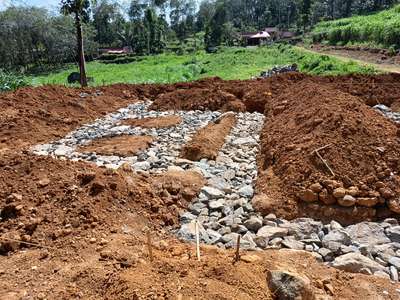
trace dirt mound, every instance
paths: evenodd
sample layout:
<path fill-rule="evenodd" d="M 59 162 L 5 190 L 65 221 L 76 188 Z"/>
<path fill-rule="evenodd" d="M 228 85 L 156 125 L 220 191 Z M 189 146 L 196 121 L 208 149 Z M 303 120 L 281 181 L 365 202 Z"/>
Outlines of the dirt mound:
<path fill-rule="evenodd" d="M 258 189 L 267 195 L 285 200 L 291 209 L 286 211 L 278 209 L 278 213 L 290 218 L 308 213 L 310 209 L 309 203 L 317 203 L 328 206 L 323 212 L 329 217 L 333 215 L 340 218 L 340 208 L 337 213 L 332 212 L 332 206 L 336 205 L 353 208 L 350 215 L 357 219 L 358 211 L 355 205 L 370 208 L 367 217 L 388 211 L 388 207 L 397 212 L 398 198 L 400 193 L 398 171 L 400 160 L 399 130 L 396 125 L 378 113 L 372 110 L 358 98 L 329 87 L 322 87 L 311 80 L 305 80 L 275 97 L 271 96 L 266 108 L 266 122 L 263 130 L 260 161 L 261 170 L 258 182 Z M 303 200 L 305 204 L 296 204 L 295 198 Z M 360 217 L 365 218 L 365 208 Z M 307 205 L 307 209 L 302 209 L 302 205 Z M 349 218 L 346 223 L 355 221 Z M 344 195 L 351 196 L 344 199 Z M 376 209 L 381 210 L 377 214 Z"/>
<path fill-rule="evenodd" d="M 44 87 L 31 88 L 29 87 L 20 89 L 15 92 L 0 94 L 0 107 L 2 108 L 0 114 L 0 153 L 7 149 L 26 146 L 59 138 L 83 124 L 93 120 L 107 113 L 112 112 L 131 103 L 137 101 L 136 96 L 131 94 L 127 97 L 117 97 L 96 89 L 73 89 L 60 86 L 42 86 Z"/>
<path fill-rule="evenodd" d="M 221 148 L 225 142 L 225 138 L 229 133 L 231 129 L 236 123 L 236 119 L 235 115 L 231 113 L 228 113 L 223 115 L 214 122 L 209 124 L 203 128 L 199 129 L 191 140 L 183 147 L 181 153 L 181 157 L 194 161 L 198 161 L 203 158 L 215 160 Z"/>
<path fill-rule="evenodd" d="M 314 78 L 316 82 L 323 84 L 327 84 L 332 87 L 339 90 L 361 98 L 367 105 L 372 106 L 379 104 L 383 104 L 390 107 L 395 103 L 400 103 L 400 74 L 387 74 L 385 75 L 368 76 L 362 75 L 356 75 L 321 77 Z"/>
<path fill-rule="evenodd" d="M 185 174 L 181 180 L 178 175 L 166 174 L 160 177 L 149 178 L 133 174 L 130 169 L 124 166 L 120 171 L 114 171 L 83 162 L 60 161 L 46 157 L 38 157 L 31 155 L 6 154 L 1 157 L 0 166 L 0 200 L 1 222 L 0 236 L 29 242 L 33 241 L 45 245 L 61 245 L 67 240 L 72 243 L 81 234 L 90 235 L 94 231 L 113 228 L 117 224 L 126 219 L 126 211 L 131 211 L 134 215 L 139 214 L 144 225 L 150 220 L 149 226 L 173 225 L 178 224 L 178 218 L 180 211 L 184 209 L 199 190 L 201 179 L 192 175 Z M 4 253 L 24 245 L 8 243 L 2 243 L 0 252 Z M 93 233 L 93 237 L 100 238 L 97 234 Z M 110 213 L 113 217 L 109 218 Z"/>
<path fill-rule="evenodd" d="M 372 81 L 363 77 L 312 78 L 304 75 L 285 74 L 271 79 L 246 81 L 225 81 L 215 78 L 195 82 L 169 85 L 116 85 L 93 89 L 75 89 L 51 86 L 24 89 L 0 95 L 0 136 L 0 252 L 9 256 L 0 255 L 0 299 L 32 298 L 37 299 L 128 299 L 197 298 L 220 299 L 272 299 L 265 277 L 268 270 L 283 270 L 307 277 L 314 294 L 322 299 L 398 299 L 398 285 L 377 277 L 350 274 L 323 266 L 306 252 L 270 251 L 256 254 L 242 252 L 242 260 L 232 265 L 233 252 L 205 246 L 201 246 L 202 260 L 198 263 L 193 245 L 176 240 L 163 226 L 177 226 L 180 212 L 189 204 L 204 184 L 204 179 L 197 173 L 171 170 L 159 176 L 150 176 L 146 171 L 135 175 L 127 165 L 114 172 L 88 163 L 57 160 L 19 152 L 21 148 L 58 138 L 85 123 L 137 100 L 155 100 L 160 109 L 228 109 L 266 112 L 267 117 L 263 135 L 258 185 L 260 206 L 286 216 L 314 215 L 334 219 L 363 220 L 386 211 L 388 188 L 398 196 L 399 143 L 396 126 L 363 104 L 370 97 L 363 92 L 371 93 L 372 97 L 389 99 L 391 91 L 377 86 L 374 90 Z M 373 208 L 357 204 L 353 207 L 341 207 L 320 202 L 297 202 L 298 193 L 310 188 L 312 193 L 321 187 L 329 196 L 337 185 L 355 193 L 349 186 L 357 186 L 364 205 L 374 197 L 385 202 Z M 346 82 L 352 78 L 365 85 L 358 96 Z M 146 232 L 150 229 L 154 261 L 149 260 Z M 313 150 L 326 145 L 319 153 L 333 171 L 335 177 Z M 395 78 L 378 77 L 388 81 L 395 85 Z M 392 97 L 397 97 L 399 85 L 395 86 Z"/>
<path fill-rule="evenodd" d="M 198 88 L 193 88 L 188 90 L 184 89 L 180 89 L 167 93 L 159 95 L 155 100 L 150 109 L 157 110 L 212 110 L 235 111 L 244 111 L 245 109 L 243 103 L 232 94 L 214 88 L 210 89 Z"/>
<path fill-rule="evenodd" d="M 82 146 L 77 149 L 80 152 L 94 152 L 101 155 L 115 155 L 124 157 L 136 155 L 139 152 L 144 150 L 148 148 L 152 142 L 153 142 L 154 138 L 150 136 L 137 136 L 121 135 L 123 136 L 109 137 L 103 138 L 95 140 L 89 144 Z"/>
<path fill-rule="evenodd" d="M 179 124 L 182 122 L 182 118 L 180 116 L 172 115 L 170 116 L 161 117 L 155 118 L 131 119 L 128 119 L 121 122 L 121 125 L 126 125 L 134 127 L 153 128 L 164 128 L 174 126 Z"/>
<path fill-rule="evenodd" d="M 319 263 L 308 253 L 300 251 L 270 251 L 258 254 L 242 252 L 241 261 L 231 264 L 235 253 L 208 246 L 201 246 L 202 261 L 197 262 L 194 245 L 177 241 L 158 226 L 169 222 L 164 216 L 174 216 L 173 209 L 180 204 L 174 200 L 184 195 L 191 197 L 203 183 L 198 173 L 172 171 L 158 177 L 134 176 L 126 166 L 117 172 L 95 167 L 86 163 L 62 161 L 23 154 L 2 156 L 0 166 L 0 203 L 2 210 L 0 237 L 2 248 L 6 247 L 9 256 L 0 256 L 0 299 L 18 299 L 30 297 L 36 299 L 69 299 L 73 298 L 92 299 L 172 298 L 247 299 L 272 299 L 272 292 L 267 288 L 266 277 L 267 270 L 284 270 L 310 279 L 309 287 L 317 296 L 326 297 L 333 295 L 334 299 L 351 299 L 359 297 L 366 299 L 378 299 L 386 290 L 389 299 L 397 299 L 397 286 L 382 278 L 347 273 L 327 267 Z M 153 261 L 149 259 L 145 227 L 151 228 L 151 238 Z M 20 239 L 31 244 L 18 243 L 4 238 Z M 10 207 L 3 216 L 4 206 Z M 14 251 L 21 248 L 26 251 Z"/>
<path fill-rule="evenodd" d="M 288 73 L 265 79 L 250 80 L 238 81 L 240 80 L 224 81 L 218 78 L 211 78 L 198 81 L 191 83 L 182 83 L 171 86 L 164 86 L 165 92 L 153 98 L 154 102 L 150 109 L 159 110 L 210 110 L 263 112 L 267 97 L 270 92 L 275 94 L 280 93 L 283 89 L 287 88 L 309 76 L 298 73 Z"/>

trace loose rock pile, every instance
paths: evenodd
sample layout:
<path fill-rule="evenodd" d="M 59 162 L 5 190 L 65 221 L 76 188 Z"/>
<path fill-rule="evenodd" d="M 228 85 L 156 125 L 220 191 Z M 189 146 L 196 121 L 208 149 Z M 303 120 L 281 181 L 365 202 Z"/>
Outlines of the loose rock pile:
<path fill-rule="evenodd" d="M 260 73 L 259 77 L 264 78 L 272 77 L 272 76 L 289 72 L 297 72 L 298 70 L 298 68 L 296 64 L 291 64 L 293 65 L 281 66 L 276 66 L 269 70 L 263 71 Z"/>
<path fill-rule="evenodd" d="M 397 123 L 400 123 L 400 113 L 396 112 L 393 112 L 390 108 L 385 105 L 381 104 L 374 106 L 374 110 L 375 109 L 382 113 L 383 115 Z"/>
<path fill-rule="evenodd" d="M 238 113 L 236 125 L 227 137 L 215 161 L 203 159 L 197 162 L 179 158 L 181 148 L 197 130 L 222 114 L 218 112 L 204 111 L 187 111 L 169 112 L 146 111 L 151 103 L 140 102 L 129 106 L 92 124 L 86 125 L 71 133 L 64 138 L 53 143 L 34 147 L 33 152 L 42 155 L 49 155 L 76 160 L 86 160 L 110 168 L 117 168 L 125 163 L 131 164 L 135 169 L 150 173 L 158 173 L 168 170 L 191 170 L 201 173 L 207 182 L 196 199 L 180 217 L 181 226 L 175 233 L 180 237 L 187 240 L 195 240 L 195 224 L 198 223 L 200 237 L 203 242 L 225 248 L 235 247 L 238 235 L 241 235 L 241 248 L 251 250 L 288 248 L 309 251 L 319 260 L 344 270 L 376 275 L 398 281 L 400 266 L 400 227 L 396 219 L 387 219 L 380 223 L 366 222 L 344 227 L 334 221 L 327 224 L 307 218 L 301 218 L 289 222 L 272 214 L 263 217 L 255 211 L 251 203 L 254 194 L 253 185 L 257 177 L 256 157 L 259 149 L 259 135 L 263 126 L 264 115 L 256 113 Z M 107 136 L 117 136 L 122 134 L 137 135 L 150 135 L 155 137 L 155 141 L 150 148 L 133 157 L 101 156 L 94 153 L 82 153 L 76 152 L 77 147 L 88 143 L 94 139 Z M 331 192 L 326 197 L 327 202 L 331 196 L 342 205 L 361 204 L 359 196 L 350 194 L 349 189 L 344 192 L 340 184 L 333 182 L 312 185 L 303 195 L 304 199 L 315 201 L 324 199 L 324 189 L 330 188 Z M 118 123 L 123 119 L 165 116 L 175 114 L 182 117 L 182 123 L 172 127 L 156 129 L 126 126 L 122 126 Z M 374 197 L 367 197 L 364 204 Z"/>
<path fill-rule="evenodd" d="M 258 230 L 262 225 L 262 220 L 252 217 L 256 216 L 251 201 L 254 193 L 253 184 L 257 176 L 256 156 L 258 152 L 259 133 L 262 127 L 264 116 L 257 113 L 238 113 L 237 118 L 237 123 L 228 136 L 225 143 L 215 161 L 202 159 L 199 163 L 194 163 L 201 171 L 203 175 L 207 180 L 207 186 L 203 187 L 197 200 L 190 205 L 189 212 L 184 213 L 181 218 L 182 225 L 177 235 L 187 239 L 194 239 L 194 220 L 200 223 L 201 237 L 204 242 L 217 245 L 221 247 L 233 247 L 236 242 L 237 234 L 242 234 L 242 246 L 253 250 L 257 247 L 253 240 L 248 228 Z M 189 168 L 189 164 L 185 164 L 183 168 Z"/>

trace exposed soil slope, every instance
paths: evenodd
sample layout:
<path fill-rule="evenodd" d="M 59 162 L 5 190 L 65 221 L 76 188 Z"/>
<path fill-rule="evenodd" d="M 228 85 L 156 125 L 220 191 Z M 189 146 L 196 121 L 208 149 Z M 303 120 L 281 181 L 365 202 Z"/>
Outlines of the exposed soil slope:
<path fill-rule="evenodd" d="M 337 217 L 341 212 L 335 213 L 330 210 L 338 203 L 343 207 L 339 194 L 336 198 L 331 195 L 336 188 L 355 189 L 351 195 L 358 199 L 356 205 L 366 207 L 357 209 L 352 205 L 346 205 L 352 209 L 343 209 L 343 221 L 354 221 L 359 218 L 364 219 L 377 215 L 372 207 L 382 208 L 382 214 L 392 202 L 396 202 L 400 191 L 398 173 L 400 154 L 399 130 L 394 123 L 372 110 L 358 98 L 329 87 L 321 89 L 319 85 L 309 80 L 306 80 L 275 97 L 271 97 L 266 107 L 266 120 L 262 137 L 261 154 L 262 172 L 258 181 L 259 191 L 275 197 L 288 199 L 291 209 L 277 208 L 280 212 L 288 217 L 293 217 L 299 214 L 309 214 L 311 210 L 310 205 L 303 212 L 295 202 L 296 196 L 304 201 L 329 205 L 322 213 L 329 217 L 333 214 Z M 328 146 L 318 152 L 326 163 L 313 151 L 324 146 Z M 275 176 L 276 181 L 269 180 Z M 327 199 L 321 197 L 326 194 Z M 311 186 L 317 184 L 322 186 Z"/>

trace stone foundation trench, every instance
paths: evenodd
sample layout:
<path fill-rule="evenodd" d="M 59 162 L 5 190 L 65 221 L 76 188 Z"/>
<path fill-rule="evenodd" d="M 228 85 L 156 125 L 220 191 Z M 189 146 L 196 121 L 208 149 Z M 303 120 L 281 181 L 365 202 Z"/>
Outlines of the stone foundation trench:
<path fill-rule="evenodd" d="M 400 227 L 396 219 L 387 219 L 381 222 L 365 222 L 345 227 L 334 221 L 328 224 L 308 218 L 301 218 L 290 221 L 278 218 L 272 214 L 263 217 L 254 210 L 251 203 L 254 194 L 253 185 L 257 178 L 256 156 L 258 152 L 260 132 L 263 126 L 264 116 L 258 113 L 222 113 L 214 111 L 148 111 L 151 102 L 138 102 L 72 132 L 62 139 L 49 144 L 38 145 L 32 148 L 33 153 L 40 155 L 50 155 L 61 159 L 84 160 L 96 163 L 97 165 L 115 169 L 126 163 L 130 164 L 137 171 L 156 174 L 171 170 L 191 170 L 201 173 L 207 182 L 197 197 L 180 216 L 181 226 L 174 233 L 179 237 L 192 242 L 195 238 L 195 221 L 199 223 L 199 233 L 202 242 L 224 248 L 233 248 L 236 244 L 237 236 L 241 235 L 240 245 L 242 249 L 259 251 L 265 249 L 288 248 L 309 251 L 320 261 L 337 268 L 351 272 L 357 272 L 379 276 L 398 281 L 400 266 Z M 185 144 L 189 146 L 192 139 L 198 140 L 186 152 L 198 157 L 199 161 L 193 161 L 179 157 Z M 227 136 L 213 136 L 208 140 L 202 137 L 202 131 L 207 126 L 206 130 L 225 131 Z M 201 158 L 202 148 L 214 147 L 216 151 L 205 154 L 209 158 Z M 112 138 L 128 137 L 120 142 L 110 143 Z M 381 111 L 385 112 L 385 108 L 379 107 Z"/>

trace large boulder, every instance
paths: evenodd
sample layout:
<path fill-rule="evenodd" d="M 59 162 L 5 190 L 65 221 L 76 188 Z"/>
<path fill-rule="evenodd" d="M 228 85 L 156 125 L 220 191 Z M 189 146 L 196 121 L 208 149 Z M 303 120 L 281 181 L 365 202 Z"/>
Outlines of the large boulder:
<path fill-rule="evenodd" d="M 384 228 L 380 225 L 376 223 L 368 222 L 364 222 L 353 225 L 346 227 L 346 231 L 350 236 L 350 237 L 353 242 L 357 242 L 361 244 L 375 245 L 389 243 L 391 242 L 389 238 L 385 235 Z"/>
<path fill-rule="evenodd" d="M 262 219 L 259 218 L 255 216 L 253 216 L 244 222 L 244 226 L 249 230 L 255 232 L 256 232 L 262 227 L 263 223 Z"/>
<path fill-rule="evenodd" d="M 335 258 L 335 259 L 331 264 L 331 266 L 341 270 L 353 273 L 365 273 L 365 270 L 369 270 L 373 273 L 378 272 L 376 271 L 381 271 L 385 272 L 385 268 L 381 265 L 373 260 L 359 253 L 353 252 L 355 253 L 348 253 L 344 255 Z"/>
<path fill-rule="evenodd" d="M 395 226 L 387 229 L 387 234 L 391 241 L 394 242 L 400 243 L 400 226 Z"/>
<path fill-rule="evenodd" d="M 262 237 L 270 239 L 270 240 L 275 238 L 278 237 L 283 237 L 287 235 L 288 234 L 288 230 L 287 228 L 273 227 L 268 226 L 264 226 L 260 228 L 257 233 L 257 237 Z"/>
<path fill-rule="evenodd" d="M 195 221 L 191 221 L 193 222 L 187 223 L 182 225 L 178 231 L 177 234 L 178 237 L 183 239 L 184 240 L 195 240 L 196 236 L 196 225 Z M 203 224 L 198 224 L 199 236 L 201 240 L 205 241 L 209 241 L 209 237 L 207 232 L 202 225 Z"/>
<path fill-rule="evenodd" d="M 326 235 L 322 238 L 322 246 L 334 252 L 338 253 L 343 245 L 347 246 L 352 242 L 348 233 L 341 229 L 336 229 L 331 231 Z"/>
<path fill-rule="evenodd" d="M 216 188 L 208 186 L 204 186 L 203 188 L 202 186 L 201 192 L 206 195 L 208 199 L 217 199 L 222 197 L 226 194 L 224 192 Z"/>
<path fill-rule="evenodd" d="M 311 238 L 315 235 L 316 235 L 322 230 L 323 226 L 323 224 L 310 218 L 298 218 L 292 222 L 288 222 L 283 224 L 280 224 L 280 227 L 287 228 L 289 233 L 289 235 L 293 235 L 294 236 L 298 239 L 306 239 Z"/>
<path fill-rule="evenodd" d="M 310 280 L 307 277 L 285 271 L 276 270 L 274 271 L 268 271 L 267 276 L 267 283 L 269 288 L 271 292 L 274 296 L 273 299 L 280 300 L 311 300 L 315 299 Z"/>

